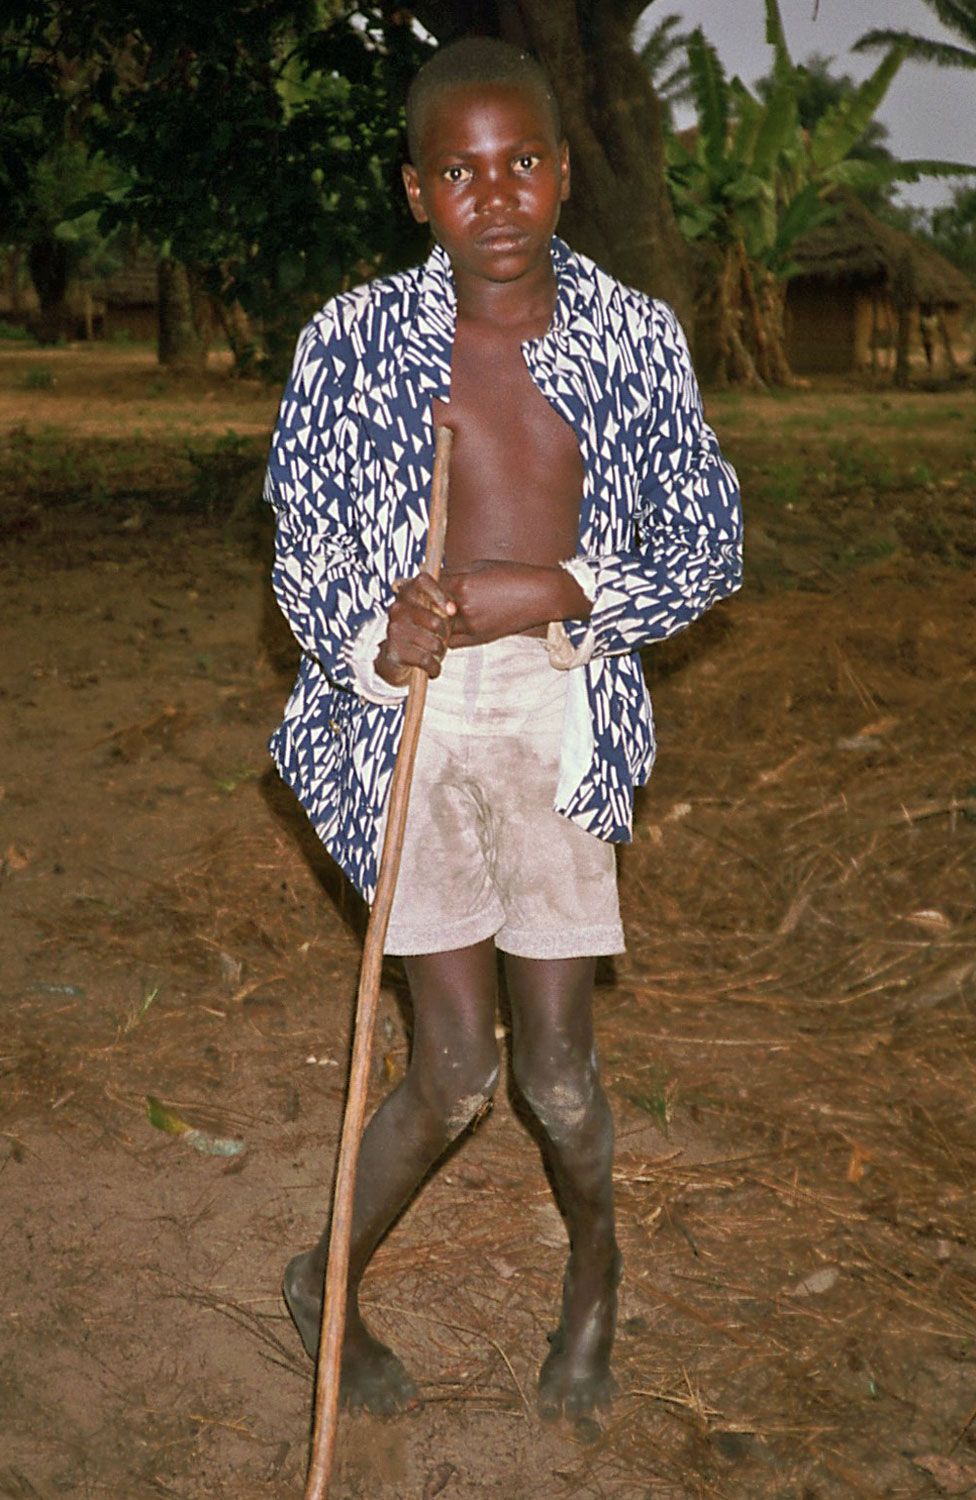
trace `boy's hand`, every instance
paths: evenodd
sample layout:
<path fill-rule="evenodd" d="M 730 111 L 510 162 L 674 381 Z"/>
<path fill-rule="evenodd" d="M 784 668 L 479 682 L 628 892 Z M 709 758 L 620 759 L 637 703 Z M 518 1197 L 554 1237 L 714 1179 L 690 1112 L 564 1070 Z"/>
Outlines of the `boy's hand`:
<path fill-rule="evenodd" d="M 411 667 L 421 667 L 432 679 L 438 676 L 451 632 L 456 606 L 441 586 L 429 575 L 422 573 L 401 584 L 389 612 L 387 636 L 381 645 L 374 662 L 375 671 L 391 686 L 402 686 L 408 682 Z"/>
<path fill-rule="evenodd" d="M 484 643 L 546 625 L 553 620 L 568 618 L 587 618 L 591 611 L 590 603 L 571 574 L 559 566 L 542 566 L 496 560 L 477 561 L 457 571 L 444 571 L 441 583 L 457 606 L 450 633 L 450 646 L 454 648 Z"/>

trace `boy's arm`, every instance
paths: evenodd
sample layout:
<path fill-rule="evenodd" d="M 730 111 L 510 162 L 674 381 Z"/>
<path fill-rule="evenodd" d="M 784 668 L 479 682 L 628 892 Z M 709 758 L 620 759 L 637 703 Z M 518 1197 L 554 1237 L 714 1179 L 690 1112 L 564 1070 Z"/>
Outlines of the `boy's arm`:
<path fill-rule="evenodd" d="M 344 392 L 326 373 L 332 368 L 329 343 L 336 330 L 336 314 L 329 308 L 302 332 L 272 440 L 264 494 L 276 513 L 276 540 L 272 579 L 275 596 L 302 650 L 316 659 L 333 682 L 378 702 L 400 699 L 406 690 L 382 682 L 371 665 L 384 635 L 393 591 L 369 563 L 354 509 L 355 488 L 349 471 L 355 448 L 355 428 L 344 410 Z"/>
<path fill-rule="evenodd" d="M 663 319 L 665 340 L 651 351 L 659 365 L 664 357 L 670 379 L 656 381 L 641 479 L 634 550 L 574 559 L 566 564 L 592 604 L 588 619 L 569 617 L 549 631 L 556 663 L 577 666 L 594 656 L 623 653 L 681 631 L 719 599 L 737 591 L 742 581 L 742 524 L 739 485 L 734 471 L 721 455 L 715 435 L 703 420 L 700 394 L 683 334 L 670 308 L 658 302 L 654 317 Z"/>

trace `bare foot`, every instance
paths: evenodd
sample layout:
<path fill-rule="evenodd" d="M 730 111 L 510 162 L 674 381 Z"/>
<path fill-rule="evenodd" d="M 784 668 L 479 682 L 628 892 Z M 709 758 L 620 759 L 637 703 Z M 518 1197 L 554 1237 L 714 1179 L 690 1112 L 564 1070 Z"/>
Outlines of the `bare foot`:
<path fill-rule="evenodd" d="M 363 1323 L 356 1308 L 351 1304 L 347 1311 L 341 1368 L 341 1405 L 348 1410 L 366 1410 L 381 1415 L 391 1415 L 417 1404 L 417 1390 L 401 1362 L 389 1348 L 373 1337 Z M 286 1267 L 282 1287 L 284 1300 L 310 1358 L 317 1359 L 322 1311 L 323 1281 L 320 1257 L 313 1250 L 293 1258 Z"/>
<path fill-rule="evenodd" d="M 546 1421 L 562 1416 L 577 1418 L 609 1406 L 619 1390 L 609 1368 L 615 1330 L 617 1293 L 622 1264 L 619 1254 L 614 1248 L 609 1261 L 580 1266 L 571 1254 L 564 1281 L 562 1311 L 559 1327 L 550 1336 L 551 1349 L 540 1371 L 538 1404 L 540 1414 Z"/>

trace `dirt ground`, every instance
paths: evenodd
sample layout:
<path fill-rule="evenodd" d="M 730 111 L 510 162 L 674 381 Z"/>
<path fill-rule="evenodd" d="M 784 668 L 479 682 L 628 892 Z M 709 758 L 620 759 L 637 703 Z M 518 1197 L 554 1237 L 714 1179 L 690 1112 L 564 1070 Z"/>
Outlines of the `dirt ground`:
<path fill-rule="evenodd" d="M 505 1092 L 389 1235 L 367 1280 L 366 1308 L 421 1382 L 423 1406 L 399 1420 L 342 1419 L 336 1500 L 501 1500 L 908 1497 L 976 1494 L 976 1052 L 976 691 L 976 386 L 903 393 L 832 386 L 779 397 L 716 396 L 709 412 L 743 479 L 750 547 L 747 589 L 648 660 L 662 751 L 621 868 L 629 953 L 601 973 L 597 1031 L 618 1133 L 616 1175 L 625 1266 L 616 1370 L 623 1394 L 605 1421 L 543 1427 L 533 1412 L 533 1386 L 556 1310 L 566 1240 L 533 1144 L 517 1122 Z M 141 349 L 41 350 L 0 344 L 0 1018 L 0 1496 L 289 1498 L 303 1492 L 312 1373 L 278 1296 L 283 1262 L 319 1230 L 341 1114 L 360 916 L 269 767 L 264 746 L 286 696 L 294 656 L 267 596 L 267 536 L 250 503 L 276 395 L 215 370 L 193 385 L 166 381 Z M 372 1085 L 376 1099 L 405 1065 L 408 1018 L 401 977 L 387 972 Z"/>

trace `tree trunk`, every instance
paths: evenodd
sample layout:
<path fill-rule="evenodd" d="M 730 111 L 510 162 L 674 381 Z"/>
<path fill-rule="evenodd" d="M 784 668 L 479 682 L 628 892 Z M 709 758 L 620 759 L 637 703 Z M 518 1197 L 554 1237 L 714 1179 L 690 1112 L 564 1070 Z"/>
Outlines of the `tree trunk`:
<path fill-rule="evenodd" d="M 31 323 L 36 337 L 43 343 L 55 343 L 61 338 L 68 336 L 71 314 L 67 304 L 67 295 L 69 275 L 69 253 L 67 244 L 52 237 L 33 242 L 28 248 L 28 266 L 40 303 L 40 310 Z"/>
<path fill-rule="evenodd" d="M 205 366 L 206 352 L 194 320 L 193 296 L 186 264 L 171 257 L 161 257 L 158 267 L 158 358 L 160 364 L 178 373 L 199 373 Z"/>
<path fill-rule="evenodd" d="M 665 180 L 664 151 L 659 102 L 648 77 L 631 46 L 632 31 L 647 0 L 420 0 L 410 8 L 442 43 L 468 34 L 497 35 L 533 51 L 550 77 L 559 105 L 572 158 L 572 196 L 564 211 L 560 229 L 574 246 L 621 280 L 671 304 L 691 339 L 693 322 L 688 253 L 678 231 Z M 389 10 L 401 8 L 388 0 Z"/>
<path fill-rule="evenodd" d="M 733 250 L 737 275 L 737 291 L 741 302 L 742 314 L 740 320 L 743 324 L 748 317 L 748 328 L 751 339 L 756 369 L 760 379 L 765 385 L 771 382 L 769 339 L 763 311 L 757 297 L 752 271 L 742 240 L 735 242 Z"/>
<path fill-rule="evenodd" d="M 215 299 L 215 305 L 223 331 L 234 360 L 234 373 L 242 377 L 257 374 L 262 363 L 263 353 L 260 340 L 243 306 L 236 299 L 228 305 L 221 299 Z"/>
<path fill-rule="evenodd" d="M 719 311 L 720 345 L 724 355 L 725 383 L 744 385 L 753 389 L 765 389 L 765 384 L 750 350 L 743 337 L 743 301 L 744 291 L 742 273 L 736 246 L 730 245 L 724 251 L 719 286 Z"/>
<path fill-rule="evenodd" d="M 786 284 L 767 271 L 761 275 L 759 298 L 767 344 L 767 367 L 766 377 L 772 384 L 795 388 L 799 383 L 791 368 L 786 348 L 785 314 L 786 294 Z"/>
<path fill-rule="evenodd" d="M 916 302 L 913 268 L 908 254 L 901 258 L 896 268 L 892 289 L 892 298 L 897 314 L 896 355 L 894 382 L 900 389 L 909 386 L 910 367 L 909 360 L 912 319 L 912 312 Z"/>
<path fill-rule="evenodd" d="M 22 247 L 13 247 L 6 252 L 7 269 L 6 273 L 11 312 L 15 320 L 25 319 L 29 311 L 28 298 L 26 291 L 26 284 L 23 278 L 23 265 L 24 255 Z"/>
<path fill-rule="evenodd" d="M 948 369 L 951 376 L 958 374 L 958 363 L 956 359 L 952 343 L 951 336 L 945 309 L 940 307 L 937 312 L 937 321 L 945 352 Z"/>

